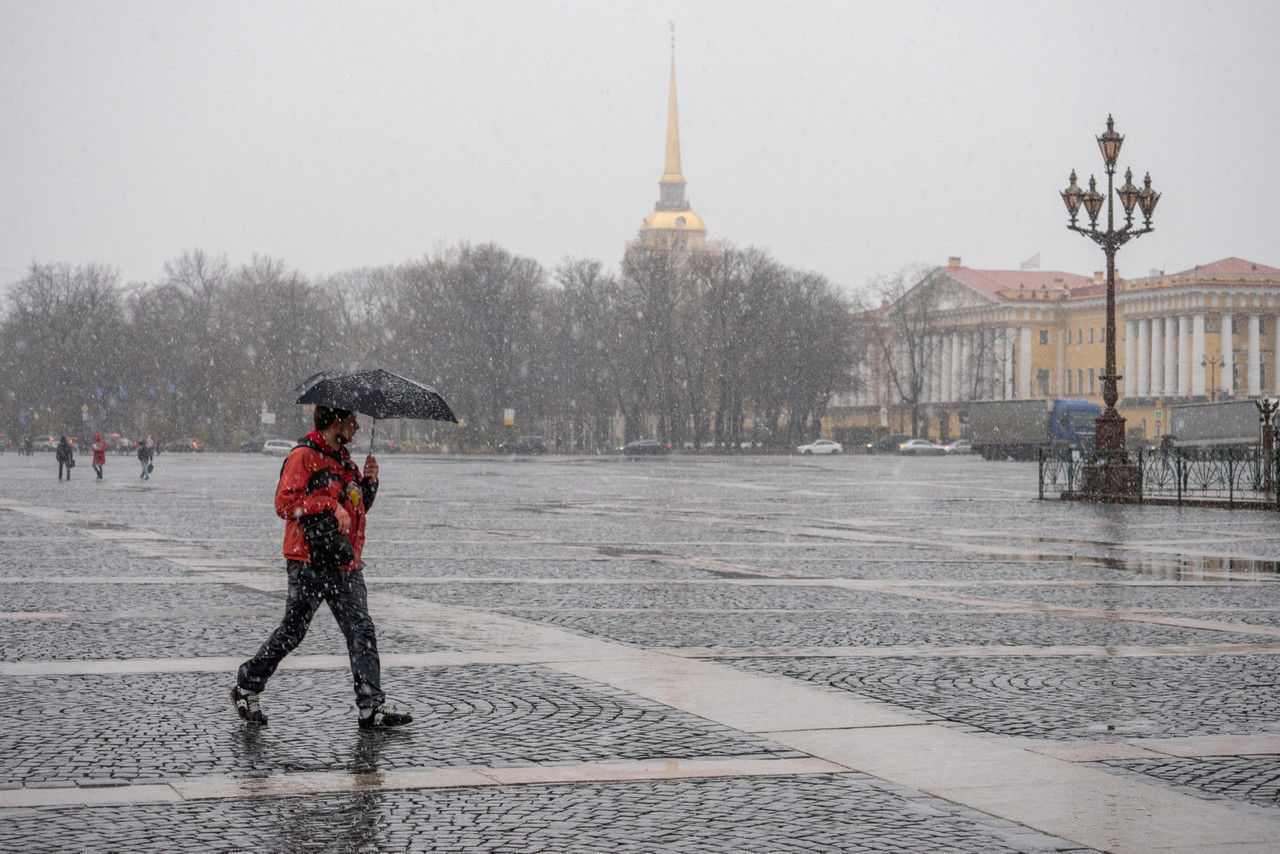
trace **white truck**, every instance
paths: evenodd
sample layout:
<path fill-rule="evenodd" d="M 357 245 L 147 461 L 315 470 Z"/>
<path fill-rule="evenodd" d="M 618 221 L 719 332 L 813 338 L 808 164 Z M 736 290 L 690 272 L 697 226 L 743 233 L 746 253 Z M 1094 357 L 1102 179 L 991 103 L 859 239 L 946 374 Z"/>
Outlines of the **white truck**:
<path fill-rule="evenodd" d="M 967 404 L 969 437 L 974 451 L 988 460 L 1003 460 L 1009 458 L 1024 460 L 1035 459 L 1040 447 L 1075 448 L 1086 451 L 1093 447 L 1096 420 L 1101 414 L 1101 407 L 1089 401 L 1080 399 L 1013 399 L 1008 400 L 974 401 Z"/>
<path fill-rule="evenodd" d="M 1214 446 L 1235 447 L 1256 446 L 1261 444 L 1261 425 L 1259 411 L 1252 398 L 1211 403 L 1182 404 L 1170 406 L 1170 430 L 1175 447 L 1201 447 Z"/>

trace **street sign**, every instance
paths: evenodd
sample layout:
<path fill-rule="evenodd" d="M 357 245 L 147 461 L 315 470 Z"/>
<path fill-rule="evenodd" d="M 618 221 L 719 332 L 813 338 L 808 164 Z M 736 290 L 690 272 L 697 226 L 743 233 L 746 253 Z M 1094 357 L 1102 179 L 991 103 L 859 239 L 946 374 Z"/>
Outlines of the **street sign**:
<path fill-rule="evenodd" d="M 1164 413 L 1162 409 L 1156 409 L 1154 412 L 1154 420 L 1158 423 L 1163 421 L 1163 415 Z"/>
<path fill-rule="evenodd" d="M 511 408 L 506 408 L 503 412 L 504 426 L 514 426 L 515 422 L 515 411 Z"/>

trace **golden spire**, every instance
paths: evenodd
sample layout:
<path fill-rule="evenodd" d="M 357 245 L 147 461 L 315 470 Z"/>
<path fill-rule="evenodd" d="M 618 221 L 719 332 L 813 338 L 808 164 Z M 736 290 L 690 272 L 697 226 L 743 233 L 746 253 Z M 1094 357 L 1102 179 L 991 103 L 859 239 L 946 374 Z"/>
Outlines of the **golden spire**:
<path fill-rule="evenodd" d="M 671 52 L 668 119 L 667 128 L 665 165 L 662 182 L 684 182 L 681 170 L 675 66 L 675 49 L 674 22 L 671 22 Z"/>

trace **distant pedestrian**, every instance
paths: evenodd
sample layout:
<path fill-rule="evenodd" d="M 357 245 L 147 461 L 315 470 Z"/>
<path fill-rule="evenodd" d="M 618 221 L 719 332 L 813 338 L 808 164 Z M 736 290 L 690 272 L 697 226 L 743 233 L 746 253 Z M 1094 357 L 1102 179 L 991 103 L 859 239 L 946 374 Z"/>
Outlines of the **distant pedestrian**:
<path fill-rule="evenodd" d="M 150 436 L 147 441 L 138 443 L 137 457 L 141 465 L 140 479 L 144 480 L 148 480 L 153 467 L 152 463 L 153 451 L 150 442 Z"/>
<path fill-rule="evenodd" d="M 70 481 L 71 471 L 75 464 L 73 449 L 65 436 L 60 436 L 56 451 L 56 459 L 58 463 L 58 475 L 60 482 L 63 478 L 64 469 L 65 470 L 66 480 Z"/>
<path fill-rule="evenodd" d="M 367 512 L 376 497 L 379 473 L 376 458 L 366 456 L 363 476 L 345 448 L 359 428 L 354 412 L 316 405 L 313 420 L 316 429 L 303 438 L 284 460 L 275 498 L 275 513 L 286 521 L 283 544 L 289 582 L 283 620 L 257 652 L 240 666 L 230 697 L 239 716 L 249 723 L 267 724 L 258 697 L 282 660 L 302 642 L 320 602 L 327 602 L 346 639 L 361 729 L 386 729 L 411 723 L 412 716 L 386 705 L 380 683 L 380 665 L 374 624 L 369 615 L 361 559 Z"/>
<path fill-rule="evenodd" d="M 103 480 L 103 472 L 106 460 L 107 448 L 107 444 L 102 438 L 101 434 L 95 434 L 92 446 L 92 466 L 96 474 L 96 480 Z"/>

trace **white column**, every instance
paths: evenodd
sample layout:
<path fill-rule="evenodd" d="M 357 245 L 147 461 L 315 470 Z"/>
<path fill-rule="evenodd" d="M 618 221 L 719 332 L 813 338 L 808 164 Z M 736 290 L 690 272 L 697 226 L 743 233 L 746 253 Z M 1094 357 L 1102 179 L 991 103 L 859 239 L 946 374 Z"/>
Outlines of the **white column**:
<path fill-rule="evenodd" d="M 1136 395 L 1140 397 L 1150 396 L 1150 345 L 1151 321 L 1147 317 L 1136 320 L 1138 337 L 1137 344 L 1137 354 Z"/>
<path fill-rule="evenodd" d="M 1189 366 L 1190 338 L 1190 327 L 1189 318 L 1183 314 L 1177 317 L 1178 335 L 1178 352 L 1177 356 L 1178 368 L 1178 395 L 1185 397 L 1191 395 L 1191 378 Z"/>
<path fill-rule="evenodd" d="M 1009 398 L 1016 397 L 1013 368 L 1014 368 L 1014 337 L 1012 328 L 1006 327 L 1002 330 L 1003 370 L 1003 378 L 1002 395 Z"/>
<path fill-rule="evenodd" d="M 951 387 L 950 380 L 952 368 L 952 356 L 950 335 L 942 335 L 940 339 L 940 366 L 941 370 L 939 402 L 950 402 L 950 393 Z"/>
<path fill-rule="evenodd" d="M 1204 396 L 1206 392 L 1205 337 L 1204 313 L 1198 313 L 1192 316 L 1191 374 L 1192 378 L 1192 394 L 1196 396 Z"/>
<path fill-rule="evenodd" d="M 961 338 L 959 332 L 952 332 L 950 339 L 951 367 L 949 378 L 949 393 L 947 399 L 953 402 L 960 399 L 962 365 L 961 360 Z"/>
<path fill-rule="evenodd" d="M 1271 386 L 1275 393 L 1280 395 L 1280 315 L 1277 315 L 1273 320 L 1275 332 L 1275 345 L 1274 352 L 1275 362 Z"/>
<path fill-rule="evenodd" d="M 1136 393 L 1137 353 L 1137 345 L 1136 322 L 1132 320 L 1126 320 L 1124 328 L 1124 360 L 1122 396 L 1126 398 L 1134 397 Z"/>
<path fill-rule="evenodd" d="M 934 346 L 934 336 L 928 336 L 923 339 L 921 345 L 924 349 L 925 367 L 925 380 L 923 384 L 922 397 L 925 402 L 930 403 L 935 401 L 934 393 L 936 373 L 936 350 Z"/>
<path fill-rule="evenodd" d="M 972 367 L 973 350 L 972 345 L 972 332 L 962 332 L 960 336 L 960 355 L 958 376 L 959 380 L 959 387 L 956 401 L 969 399 L 971 386 L 970 378 Z"/>
<path fill-rule="evenodd" d="M 1233 316 L 1229 314 L 1223 314 L 1220 319 L 1220 344 L 1219 349 L 1221 360 L 1219 389 L 1222 395 L 1231 396 L 1234 392 L 1234 370 L 1232 324 Z"/>
<path fill-rule="evenodd" d="M 1031 384 L 1032 370 L 1032 329 L 1028 326 L 1024 326 L 1019 329 L 1018 397 L 1023 398 L 1029 398 L 1033 397 Z"/>
<path fill-rule="evenodd" d="M 1163 391 L 1163 319 L 1154 317 L 1150 322 L 1150 358 L 1149 393 L 1153 398 L 1161 395 Z"/>
<path fill-rule="evenodd" d="M 1176 356 L 1177 342 L 1177 333 L 1175 319 L 1171 316 L 1166 316 L 1163 323 L 1164 357 L 1164 370 L 1163 391 L 1166 398 L 1176 395 L 1178 377 Z"/>
<path fill-rule="evenodd" d="M 1255 313 L 1249 315 L 1248 326 L 1248 339 L 1247 350 L 1248 356 L 1247 375 L 1247 394 L 1252 397 L 1260 396 L 1261 392 L 1261 381 L 1260 370 L 1261 366 L 1260 345 L 1260 315 Z"/>

